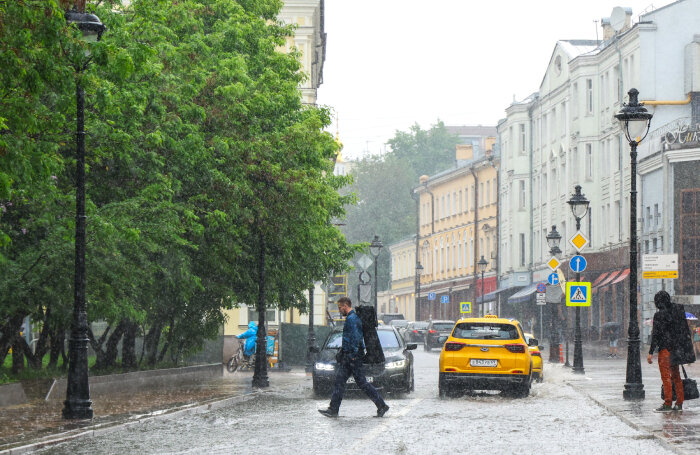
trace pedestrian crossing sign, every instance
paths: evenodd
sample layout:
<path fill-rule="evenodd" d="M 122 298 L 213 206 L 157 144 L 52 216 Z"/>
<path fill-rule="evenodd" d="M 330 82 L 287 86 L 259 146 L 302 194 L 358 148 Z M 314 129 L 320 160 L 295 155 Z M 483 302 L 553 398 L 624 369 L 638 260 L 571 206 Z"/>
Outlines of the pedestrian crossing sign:
<path fill-rule="evenodd" d="M 590 306 L 591 298 L 591 282 L 566 282 L 566 306 Z"/>
<path fill-rule="evenodd" d="M 460 312 L 463 313 L 471 313 L 471 302 L 460 302 Z"/>

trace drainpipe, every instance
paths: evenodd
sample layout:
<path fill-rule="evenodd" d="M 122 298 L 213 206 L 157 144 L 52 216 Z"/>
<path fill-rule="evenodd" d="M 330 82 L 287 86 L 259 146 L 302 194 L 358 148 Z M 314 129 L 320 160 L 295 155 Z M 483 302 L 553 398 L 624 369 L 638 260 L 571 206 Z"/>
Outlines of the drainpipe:
<path fill-rule="evenodd" d="M 496 266 L 495 270 L 496 274 L 496 290 L 499 286 L 500 266 L 500 194 L 500 174 L 499 167 L 494 164 L 495 159 L 494 159 L 493 155 L 489 158 L 489 162 L 496 171 L 497 182 L 496 202 L 497 207 L 496 220 L 496 255 L 495 253 Z M 497 314 L 501 316 L 500 305 L 500 298 L 497 297 Z"/>
<path fill-rule="evenodd" d="M 477 286 L 476 286 L 478 278 L 477 264 L 478 258 L 478 207 L 479 209 L 478 200 L 479 191 L 478 188 L 478 176 L 472 163 L 470 170 L 473 176 L 475 185 L 474 186 L 474 249 L 473 253 L 474 263 L 473 261 L 474 269 L 474 280 L 473 301 L 476 306 L 477 299 Z M 483 301 L 482 304 L 479 308 L 479 316 L 483 315 L 482 314 Z"/>
<path fill-rule="evenodd" d="M 534 123 L 532 113 L 535 105 L 533 100 L 533 104 L 528 109 L 529 131 L 530 129 L 529 140 L 529 202 L 529 207 L 530 211 L 529 215 L 530 235 L 529 249 L 530 255 L 529 267 L 530 275 L 530 283 L 534 283 L 534 249 L 533 245 L 534 241 L 534 220 L 533 215 L 534 211 L 533 184 L 533 150 L 534 144 L 533 140 L 534 132 Z M 539 220 L 542 224 L 542 213 Z"/>

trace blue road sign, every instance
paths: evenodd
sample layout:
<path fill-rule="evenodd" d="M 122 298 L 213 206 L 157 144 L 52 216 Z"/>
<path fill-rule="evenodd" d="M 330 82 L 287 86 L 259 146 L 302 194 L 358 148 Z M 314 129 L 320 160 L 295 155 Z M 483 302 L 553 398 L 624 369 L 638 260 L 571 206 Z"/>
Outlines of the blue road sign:
<path fill-rule="evenodd" d="M 557 274 L 558 273 L 551 273 L 548 277 L 548 283 L 551 285 L 555 285 L 559 284 L 559 278 Z"/>
<path fill-rule="evenodd" d="M 442 295 L 440 299 L 440 302 L 443 303 L 449 303 L 449 296 L 447 295 Z"/>
<path fill-rule="evenodd" d="M 539 283 L 536 285 L 536 289 L 538 293 L 542 293 L 546 292 L 546 285 L 543 283 Z"/>
<path fill-rule="evenodd" d="M 431 292 L 429 293 L 428 294 L 428 300 L 435 300 L 436 298 L 436 294 L 435 292 Z"/>
<path fill-rule="evenodd" d="M 581 255 L 577 255 L 573 257 L 572 257 L 569 264 L 572 271 L 579 273 L 583 272 L 586 269 L 587 263 L 586 259 L 582 256 Z"/>
<path fill-rule="evenodd" d="M 568 306 L 590 306 L 591 282 L 567 282 L 566 305 Z"/>

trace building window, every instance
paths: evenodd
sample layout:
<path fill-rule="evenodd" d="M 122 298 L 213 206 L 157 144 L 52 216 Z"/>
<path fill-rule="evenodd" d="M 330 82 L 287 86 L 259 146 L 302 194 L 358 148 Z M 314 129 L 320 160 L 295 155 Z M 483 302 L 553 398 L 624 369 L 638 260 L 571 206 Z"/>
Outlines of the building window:
<path fill-rule="evenodd" d="M 587 114 L 592 114 L 593 112 L 593 90 L 592 79 L 586 79 L 586 110 Z"/>
<path fill-rule="evenodd" d="M 520 240 L 520 249 L 519 247 L 520 255 L 520 266 L 525 266 L 525 236 L 524 232 L 519 234 Z"/>
<path fill-rule="evenodd" d="M 585 159 L 585 174 L 587 180 L 592 180 L 593 176 L 592 172 L 593 170 L 592 155 L 592 144 L 589 143 L 585 145 L 586 154 Z"/>
<path fill-rule="evenodd" d="M 574 82 L 572 89 L 572 115 L 573 118 L 578 118 L 579 99 L 578 88 L 578 84 Z"/>
<path fill-rule="evenodd" d="M 520 154 L 525 154 L 526 152 L 526 130 L 525 125 L 526 124 L 523 123 L 519 124 L 520 135 L 519 133 L 520 139 Z"/>
<path fill-rule="evenodd" d="M 468 188 L 465 188 L 464 191 L 464 209 L 465 213 L 468 212 L 469 208 L 469 193 Z"/>
<path fill-rule="evenodd" d="M 447 209 L 445 217 L 449 217 L 452 213 L 451 203 L 450 194 L 448 193 L 446 197 L 446 205 Z"/>
<path fill-rule="evenodd" d="M 651 209 L 648 205 L 646 208 L 646 229 L 647 231 L 651 229 L 652 220 Z"/>
<path fill-rule="evenodd" d="M 486 205 L 490 205 L 491 203 L 491 187 L 488 181 L 486 183 Z"/>
<path fill-rule="evenodd" d="M 277 310 L 265 310 L 265 318 L 266 322 L 272 323 L 276 323 L 277 319 Z M 258 321 L 259 317 L 257 309 L 253 306 L 249 306 L 247 314 L 248 318 L 248 322 L 253 321 Z"/>
<path fill-rule="evenodd" d="M 525 180 L 519 180 L 519 207 L 520 211 L 525 209 L 525 202 L 526 198 L 525 189 Z"/>
<path fill-rule="evenodd" d="M 657 228 L 659 227 L 660 221 L 660 217 L 659 206 L 657 202 L 655 205 L 654 203 L 654 227 Z"/>
<path fill-rule="evenodd" d="M 654 238 L 652 241 L 652 250 L 653 252 L 657 252 L 658 245 L 658 241 L 657 238 Z"/>
<path fill-rule="evenodd" d="M 700 217 L 700 188 L 681 190 L 680 229 L 680 255 L 679 259 L 681 268 L 680 273 L 680 294 L 687 295 L 695 295 L 700 294 L 700 251 L 697 250 L 700 245 L 700 230 L 698 228 Z"/>
<path fill-rule="evenodd" d="M 454 191 L 452 197 L 453 195 L 452 202 L 453 200 L 452 207 L 452 211 L 451 213 L 453 216 L 457 214 L 458 212 L 457 201 L 458 203 L 457 197 L 457 193 L 458 192 Z"/>
<path fill-rule="evenodd" d="M 457 249 L 457 245 L 455 237 L 453 233 L 452 238 L 453 252 L 452 269 L 455 270 L 457 269 L 458 260 Z"/>
<path fill-rule="evenodd" d="M 498 194 L 497 179 L 494 179 L 493 182 L 493 193 L 492 191 L 493 197 L 493 202 L 495 205 L 498 201 Z"/>
<path fill-rule="evenodd" d="M 440 216 L 439 218 L 442 219 L 444 218 L 446 213 L 445 196 L 441 196 L 441 200 L 442 204 Z"/>
<path fill-rule="evenodd" d="M 458 207 L 458 212 L 460 212 L 460 214 L 463 210 L 462 195 L 462 191 L 460 188 L 459 192 Z"/>

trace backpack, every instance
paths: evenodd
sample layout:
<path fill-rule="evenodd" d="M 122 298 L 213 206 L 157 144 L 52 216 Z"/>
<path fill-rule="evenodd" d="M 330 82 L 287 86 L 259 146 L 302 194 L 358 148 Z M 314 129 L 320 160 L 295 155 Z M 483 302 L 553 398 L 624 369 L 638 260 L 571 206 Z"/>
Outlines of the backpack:
<path fill-rule="evenodd" d="M 363 337 L 365 345 L 365 355 L 362 362 L 369 364 L 383 364 L 385 360 L 384 354 L 380 343 L 376 328 L 378 324 L 376 312 L 373 306 L 366 306 L 362 305 L 354 308 L 355 312 L 361 320 L 363 333 Z"/>

